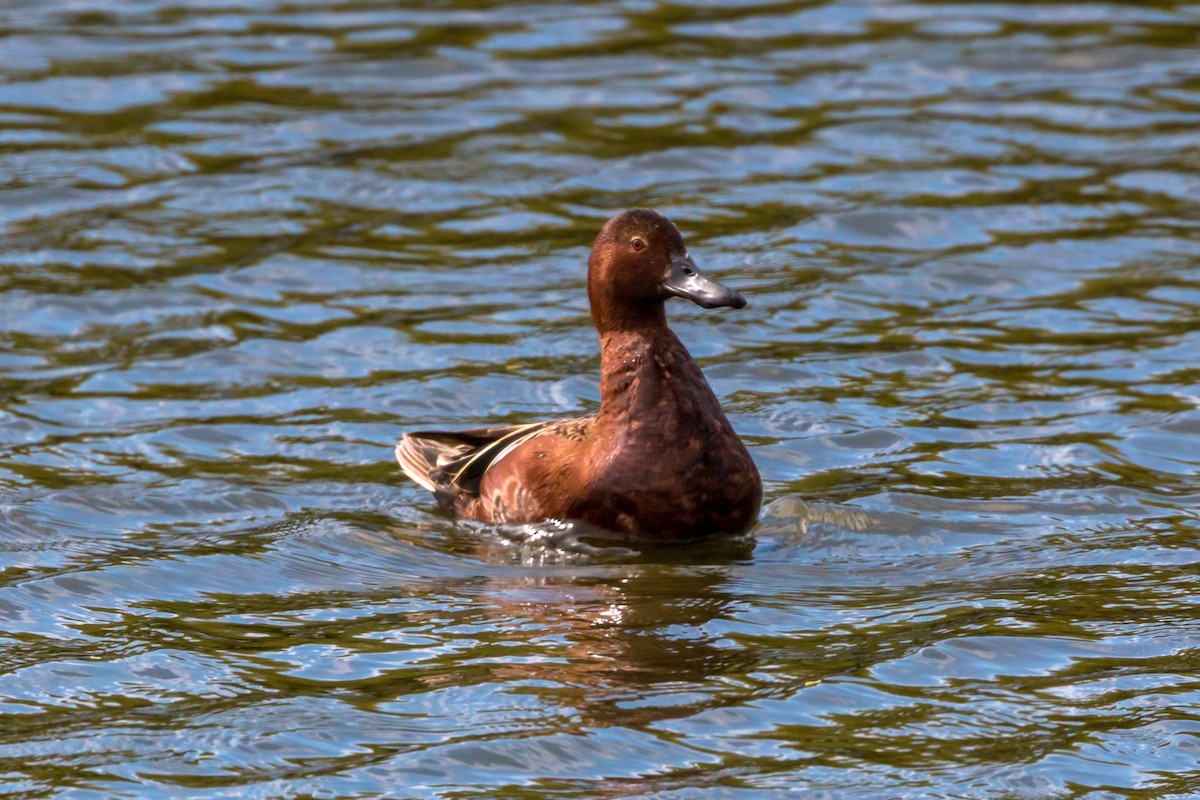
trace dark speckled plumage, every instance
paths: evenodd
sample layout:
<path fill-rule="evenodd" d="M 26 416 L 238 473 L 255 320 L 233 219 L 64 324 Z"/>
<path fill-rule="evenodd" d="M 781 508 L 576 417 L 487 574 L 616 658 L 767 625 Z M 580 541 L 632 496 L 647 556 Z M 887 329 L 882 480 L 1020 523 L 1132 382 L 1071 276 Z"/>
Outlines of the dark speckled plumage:
<path fill-rule="evenodd" d="M 491 522 L 533 522 L 547 519 L 578 520 L 639 540 L 683 541 L 712 535 L 744 533 L 755 521 L 761 500 L 761 480 L 752 459 L 731 426 L 698 366 L 666 323 L 664 303 L 669 296 L 683 296 L 707 307 L 745 305 L 740 295 L 701 276 L 673 223 L 652 210 L 634 209 L 610 219 L 596 239 L 589 259 L 588 290 L 593 316 L 601 341 L 601 405 L 597 415 L 519 426 L 506 426 L 454 432 L 415 432 L 405 434 L 395 450 L 403 471 L 431 491 L 443 506 L 459 515 Z"/>

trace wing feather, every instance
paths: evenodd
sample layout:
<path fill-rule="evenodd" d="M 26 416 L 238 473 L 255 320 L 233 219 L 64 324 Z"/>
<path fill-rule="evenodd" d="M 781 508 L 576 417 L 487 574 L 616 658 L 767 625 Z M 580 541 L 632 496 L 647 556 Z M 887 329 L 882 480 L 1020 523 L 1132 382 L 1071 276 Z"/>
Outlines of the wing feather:
<path fill-rule="evenodd" d="M 420 431 L 403 434 L 395 449 L 396 458 L 403 472 L 420 485 L 436 494 L 450 492 L 477 495 L 484 472 L 529 439 L 558 428 L 565 435 L 576 437 L 593 420 L 592 416 L 509 426 L 497 426 L 452 432 L 440 431 Z"/>

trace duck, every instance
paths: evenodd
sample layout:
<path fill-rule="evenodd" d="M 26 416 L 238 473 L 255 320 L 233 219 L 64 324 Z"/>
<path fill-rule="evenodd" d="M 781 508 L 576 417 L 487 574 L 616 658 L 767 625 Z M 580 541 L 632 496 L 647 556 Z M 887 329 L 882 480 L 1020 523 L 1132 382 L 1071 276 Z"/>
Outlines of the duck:
<path fill-rule="evenodd" d="M 748 303 L 738 292 L 702 275 L 676 226 L 667 217 L 651 209 L 635 208 L 609 218 L 595 239 L 588 258 L 587 289 L 592 318 L 600 340 L 600 405 L 595 414 L 516 425 L 499 425 L 456 431 L 404 432 L 394 451 L 403 473 L 430 492 L 441 507 L 459 517 L 500 525 L 544 522 L 581 523 L 622 540 L 671 543 L 745 534 L 756 522 L 762 499 L 762 481 L 753 459 L 732 426 L 703 373 L 666 321 L 665 301 L 678 296 L 705 308 L 743 308 Z"/>

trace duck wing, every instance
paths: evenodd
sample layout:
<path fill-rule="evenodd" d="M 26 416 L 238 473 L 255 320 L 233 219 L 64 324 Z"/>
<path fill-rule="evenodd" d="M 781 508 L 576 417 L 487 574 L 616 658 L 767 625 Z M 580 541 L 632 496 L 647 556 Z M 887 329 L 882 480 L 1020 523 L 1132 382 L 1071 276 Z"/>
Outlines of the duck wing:
<path fill-rule="evenodd" d="M 593 416 L 518 425 L 486 427 L 453 432 L 437 431 L 417 431 L 403 434 L 394 452 L 402 470 L 417 483 L 438 496 L 448 492 L 477 496 L 483 474 L 491 466 L 528 439 L 544 433 L 564 433 L 570 436 L 578 435 L 577 431 L 590 425 Z"/>

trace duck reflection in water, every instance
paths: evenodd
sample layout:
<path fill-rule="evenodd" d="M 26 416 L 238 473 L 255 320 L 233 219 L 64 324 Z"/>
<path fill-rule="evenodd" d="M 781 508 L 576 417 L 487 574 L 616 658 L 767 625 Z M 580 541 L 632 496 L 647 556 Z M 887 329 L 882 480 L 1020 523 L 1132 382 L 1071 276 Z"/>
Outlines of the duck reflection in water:
<path fill-rule="evenodd" d="M 754 543 L 747 537 L 712 539 L 687 548 L 652 548 L 638 552 L 634 558 L 620 556 L 624 548 L 612 546 L 584 555 L 556 551 L 558 564 L 535 557 L 542 541 L 521 542 L 517 526 L 503 526 L 503 532 L 457 529 L 451 549 L 479 561 L 487 621 L 482 627 L 494 631 L 510 647 L 527 644 L 551 656 L 534 660 L 514 659 L 489 664 L 488 680 L 499 682 L 519 681 L 556 706 L 572 709 L 570 727 L 573 733 L 593 727 L 648 725 L 661 720 L 690 716 L 723 703 L 709 688 L 721 676 L 743 676 L 759 668 L 760 653 L 724 638 L 725 626 L 742 608 L 730 585 L 731 573 L 748 563 Z M 661 694 L 667 686 L 670 702 L 643 702 L 646 697 Z"/>

